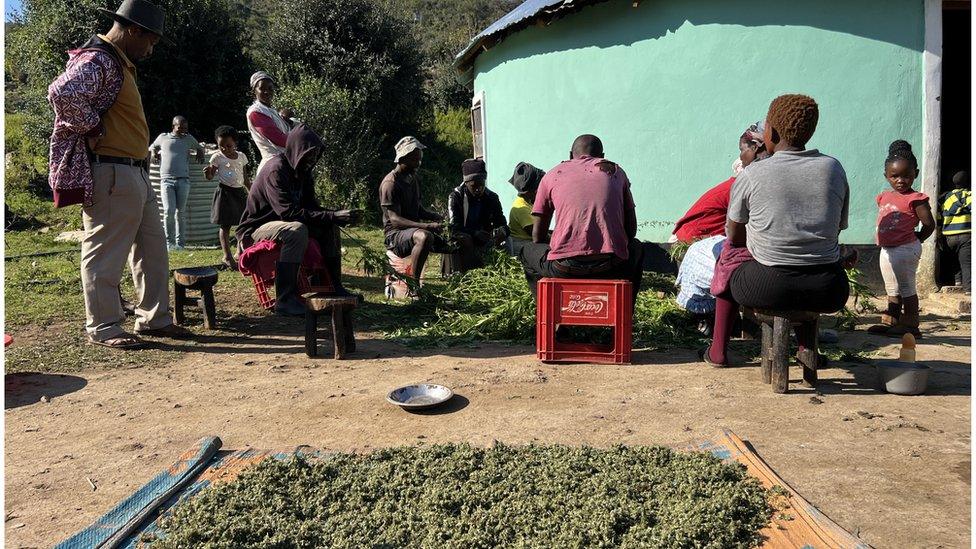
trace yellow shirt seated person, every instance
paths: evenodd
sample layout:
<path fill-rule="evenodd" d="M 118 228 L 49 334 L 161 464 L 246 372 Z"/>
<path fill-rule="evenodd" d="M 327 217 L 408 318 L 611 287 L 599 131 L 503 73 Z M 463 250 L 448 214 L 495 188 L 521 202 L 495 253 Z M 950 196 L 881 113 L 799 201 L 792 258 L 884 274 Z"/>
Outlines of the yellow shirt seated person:
<path fill-rule="evenodd" d="M 517 257 L 523 245 L 532 241 L 532 235 L 533 217 L 531 213 L 539 183 L 546 172 L 526 162 L 520 162 L 516 167 L 513 175 L 508 182 L 514 186 L 518 194 L 511 207 L 509 215 L 510 243 L 512 255 Z"/>

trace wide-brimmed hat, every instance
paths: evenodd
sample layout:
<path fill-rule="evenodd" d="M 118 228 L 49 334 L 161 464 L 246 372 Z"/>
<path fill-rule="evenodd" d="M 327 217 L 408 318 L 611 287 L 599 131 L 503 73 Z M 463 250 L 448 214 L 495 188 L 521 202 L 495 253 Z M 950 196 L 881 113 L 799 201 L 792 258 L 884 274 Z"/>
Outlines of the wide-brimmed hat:
<path fill-rule="evenodd" d="M 513 185 L 519 194 L 537 191 L 541 180 L 546 173 L 542 170 L 535 167 L 531 164 L 524 162 L 520 162 L 516 167 L 512 177 L 509 179 L 509 183 Z"/>
<path fill-rule="evenodd" d="M 395 158 L 394 162 L 398 162 L 403 158 L 415 150 L 420 149 L 422 150 L 428 148 L 419 141 L 419 140 L 412 136 L 404 136 L 395 146 Z"/>
<path fill-rule="evenodd" d="M 136 25 L 163 38 L 164 36 L 164 21 L 165 17 L 163 11 L 157 6 L 145 0 L 124 0 L 115 12 L 102 8 L 97 10 L 117 21 Z"/>

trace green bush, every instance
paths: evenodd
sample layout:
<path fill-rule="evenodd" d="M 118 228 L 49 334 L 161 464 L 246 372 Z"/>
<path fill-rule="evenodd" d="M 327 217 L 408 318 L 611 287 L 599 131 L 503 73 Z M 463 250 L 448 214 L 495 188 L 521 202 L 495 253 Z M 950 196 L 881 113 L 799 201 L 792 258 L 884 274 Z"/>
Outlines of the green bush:
<path fill-rule="evenodd" d="M 283 92 L 276 105 L 290 107 L 315 130 L 320 132 L 329 149 L 321 161 L 320 193 L 345 201 L 351 200 L 362 205 L 374 204 L 379 181 L 390 168 L 395 142 L 404 135 L 415 135 L 428 111 L 421 69 L 423 59 L 409 26 L 404 20 L 393 16 L 385 5 L 368 0 L 283 0 L 268 8 L 260 34 L 256 35 L 252 52 L 259 68 L 273 74 L 279 81 Z"/>
<path fill-rule="evenodd" d="M 420 138 L 428 147 L 425 153 L 420 175 L 423 187 L 422 192 L 426 204 L 433 204 L 438 211 L 445 211 L 449 192 L 461 182 L 461 163 L 473 154 L 468 108 L 455 108 L 449 110 L 435 111 L 430 124 L 425 128 Z"/>

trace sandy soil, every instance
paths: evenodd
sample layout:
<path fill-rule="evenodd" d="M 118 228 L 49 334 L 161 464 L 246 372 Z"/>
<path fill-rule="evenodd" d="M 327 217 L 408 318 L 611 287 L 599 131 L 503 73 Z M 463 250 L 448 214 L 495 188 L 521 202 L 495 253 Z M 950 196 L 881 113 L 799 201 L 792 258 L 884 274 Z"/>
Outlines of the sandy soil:
<path fill-rule="evenodd" d="M 820 395 L 791 384 L 791 394 L 777 395 L 760 381 L 757 365 L 715 370 L 696 363 L 693 350 L 636 354 L 633 366 L 543 365 L 534 360 L 531 348 L 498 346 L 414 352 L 376 338 L 362 341 L 355 359 L 340 363 L 303 356 L 298 323 L 286 325 L 292 336 L 254 335 L 249 338 L 212 338 L 209 344 L 187 347 L 184 360 L 164 366 L 70 375 L 16 374 L 6 375 L 6 539 L 8 547 L 50 546 L 87 525 L 161 470 L 201 436 L 218 434 L 226 448 L 288 448 L 304 444 L 335 450 L 367 451 L 382 446 L 453 441 L 526 443 L 532 441 L 604 446 L 618 443 L 684 445 L 729 428 L 751 443 L 782 477 L 829 516 L 876 547 L 970 547 L 970 324 L 931 322 L 925 326 L 932 334 L 919 347 L 918 356 L 935 366 L 928 396 L 890 396 L 872 391 L 873 370 L 869 365 L 834 367 L 821 372 Z M 385 403 L 385 393 L 395 385 L 430 380 L 452 386 L 460 396 L 451 408 L 436 415 L 413 415 Z M 845 333 L 844 346 L 854 347 L 871 336 Z M 890 357 L 897 353 L 893 344 L 883 349 Z"/>

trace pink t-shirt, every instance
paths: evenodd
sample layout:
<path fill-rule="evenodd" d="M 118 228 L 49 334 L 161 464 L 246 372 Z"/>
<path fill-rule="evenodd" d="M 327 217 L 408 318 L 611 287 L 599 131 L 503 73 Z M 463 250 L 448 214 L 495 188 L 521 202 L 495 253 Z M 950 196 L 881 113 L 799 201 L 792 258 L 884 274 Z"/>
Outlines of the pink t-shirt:
<path fill-rule="evenodd" d="M 630 183 L 623 169 L 613 163 L 601 158 L 585 156 L 576 159 L 564 161 L 546 173 L 539 185 L 532 213 L 536 215 L 555 214 L 556 224 L 551 238 L 548 260 L 603 254 L 613 254 L 623 259 L 628 259 L 628 238 L 624 223 L 626 211 L 635 207 L 630 188 Z"/>
<path fill-rule="evenodd" d="M 880 193 L 876 199 L 879 209 L 877 221 L 877 244 L 884 247 L 893 247 L 911 243 L 916 239 L 915 230 L 920 222 L 914 208 L 920 203 L 928 202 L 929 197 L 923 193 L 913 191 L 902 193 L 892 190 Z"/>

